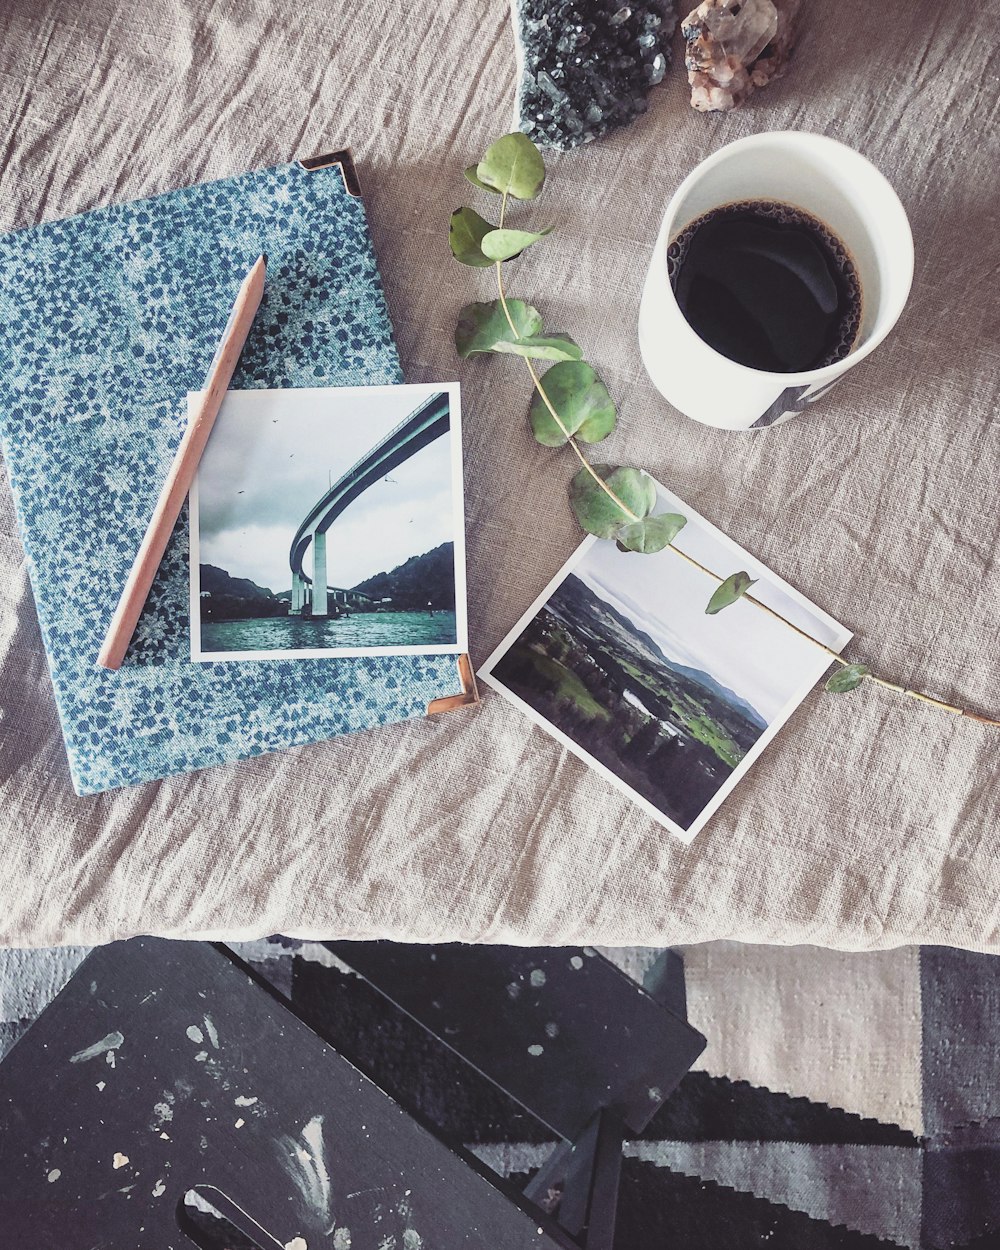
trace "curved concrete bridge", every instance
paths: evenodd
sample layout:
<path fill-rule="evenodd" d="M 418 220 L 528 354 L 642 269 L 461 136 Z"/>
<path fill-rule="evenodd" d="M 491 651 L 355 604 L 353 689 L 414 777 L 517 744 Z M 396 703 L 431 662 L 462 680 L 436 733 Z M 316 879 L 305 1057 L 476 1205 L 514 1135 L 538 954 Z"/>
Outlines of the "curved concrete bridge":
<path fill-rule="evenodd" d="M 299 527 L 291 544 L 289 559 L 292 576 L 292 597 L 290 615 L 308 613 L 315 617 L 328 617 L 331 601 L 342 595 L 344 603 L 368 598 L 353 592 L 328 588 L 326 537 L 330 525 L 365 491 L 420 450 L 447 432 L 450 427 L 449 395 L 443 391 L 424 402 L 340 478 L 309 511 Z M 312 577 L 306 575 L 302 562 L 312 546 Z"/>

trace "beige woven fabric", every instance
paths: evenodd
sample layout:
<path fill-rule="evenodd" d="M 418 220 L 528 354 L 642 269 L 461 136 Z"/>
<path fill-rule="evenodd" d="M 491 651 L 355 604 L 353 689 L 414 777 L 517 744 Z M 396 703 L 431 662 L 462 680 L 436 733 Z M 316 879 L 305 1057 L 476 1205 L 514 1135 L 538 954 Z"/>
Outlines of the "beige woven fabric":
<path fill-rule="evenodd" d="M 792 72 L 734 116 L 693 115 L 678 57 L 641 122 L 613 139 L 550 161 L 551 181 L 532 219 L 558 222 L 558 233 L 511 268 L 511 291 L 537 299 L 551 327 L 572 332 L 613 388 L 623 416 L 610 457 L 641 464 L 857 633 L 852 652 L 886 674 L 987 709 L 1000 709 L 997 462 L 1000 126 L 996 90 L 1000 16 L 988 6 L 813 0 Z M 6 485 L 0 499 L 0 941 L 13 944 L 91 943 L 141 932 L 180 936 L 286 934 L 532 943 L 662 944 L 719 938 L 860 948 L 926 941 L 998 950 L 999 734 L 872 690 L 839 699 L 814 692 L 691 848 L 681 845 L 490 691 L 479 708 L 89 799 L 72 794 Z M 489 277 L 455 266 L 447 256 L 446 213 L 472 194 L 459 173 L 509 122 L 514 86 L 513 44 L 504 1 L 340 0 L 95 0 L 87 5 L 10 0 L 0 13 L 0 227 L 13 227 L 353 143 L 408 380 L 461 379 L 464 390 L 472 659 L 483 660 L 573 549 L 578 538 L 564 498 L 573 458 L 536 447 L 525 430 L 528 379 L 515 361 L 459 364 L 450 341 L 456 310 L 468 298 L 489 298 Z M 912 217 L 918 260 L 911 304 L 892 337 L 813 411 L 780 428 L 747 436 L 704 429 L 673 412 L 652 389 L 640 365 L 634 330 L 640 286 L 663 205 L 687 169 L 728 139 L 775 127 L 818 130 L 857 146 L 891 177 Z"/>

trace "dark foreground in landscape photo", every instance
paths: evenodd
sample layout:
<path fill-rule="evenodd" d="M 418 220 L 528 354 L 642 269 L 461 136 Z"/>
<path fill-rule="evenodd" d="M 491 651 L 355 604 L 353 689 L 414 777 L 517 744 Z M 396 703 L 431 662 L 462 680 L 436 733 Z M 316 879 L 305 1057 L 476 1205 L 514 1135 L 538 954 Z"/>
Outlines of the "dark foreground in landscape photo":
<path fill-rule="evenodd" d="M 768 725 L 757 711 L 706 673 L 670 662 L 651 639 L 571 573 L 493 671 L 522 700 L 684 829 L 688 828 Z"/>

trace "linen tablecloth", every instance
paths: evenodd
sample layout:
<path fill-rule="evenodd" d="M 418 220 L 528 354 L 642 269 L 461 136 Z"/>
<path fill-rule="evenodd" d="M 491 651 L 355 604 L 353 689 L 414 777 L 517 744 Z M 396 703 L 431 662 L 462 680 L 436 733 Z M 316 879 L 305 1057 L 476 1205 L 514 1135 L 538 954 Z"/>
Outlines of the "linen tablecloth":
<path fill-rule="evenodd" d="M 554 236 L 509 268 L 510 292 L 538 302 L 548 326 L 573 333 L 620 401 L 621 422 L 608 458 L 645 467 L 857 634 L 851 652 L 885 675 L 995 713 L 1000 706 L 997 463 L 998 340 L 1000 15 L 988 6 L 811 1 L 791 72 L 732 116 L 691 112 L 679 50 L 645 117 L 613 138 L 549 161 L 549 185 L 529 218 L 558 224 Z M 815 691 L 690 848 L 682 845 L 490 691 L 478 708 L 93 798 L 73 797 L 7 487 L 0 496 L 0 941 L 11 944 L 93 943 L 140 933 L 241 938 L 273 932 L 331 937 L 661 945 L 719 938 L 871 949 L 921 941 L 999 950 L 1000 734 L 870 689 L 839 698 Z M 354 145 L 408 381 L 460 378 L 464 393 L 472 660 L 482 661 L 565 560 L 579 539 L 564 496 L 574 459 L 536 446 L 526 429 L 527 375 L 514 360 L 458 362 L 451 339 L 459 305 L 492 295 L 489 277 L 453 264 L 446 243 L 448 211 L 475 196 L 459 172 L 511 123 L 516 71 L 507 4 L 245 0 L 96 0 L 90 5 L 9 0 L 0 15 L 0 227 L 12 228 L 336 147 Z M 811 412 L 780 428 L 744 435 L 705 429 L 674 412 L 651 387 L 640 364 L 634 327 L 641 284 L 664 203 L 690 167 L 730 138 L 778 128 L 817 130 L 856 146 L 892 179 L 912 219 L 918 261 L 910 304 L 892 337 Z"/>

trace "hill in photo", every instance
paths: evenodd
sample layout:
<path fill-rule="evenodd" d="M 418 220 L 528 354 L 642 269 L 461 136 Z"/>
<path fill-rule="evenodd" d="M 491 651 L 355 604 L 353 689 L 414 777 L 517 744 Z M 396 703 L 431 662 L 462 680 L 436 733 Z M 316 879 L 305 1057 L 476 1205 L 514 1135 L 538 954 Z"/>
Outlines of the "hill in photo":
<path fill-rule="evenodd" d="M 210 564 L 200 564 L 201 616 L 203 620 L 238 620 L 282 616 L 288 613 L 288 602 L 275 594 L 268 588 L 259 586 L 250 579 L 234 577 L 225 570 Z"/>
<path fill-rule="evenodd" d="M 369 596 L 374 600 L 391 599 L 393 608 L 424 609 L 430 604 L 436 610 L 455 610 L 454 546 L 449 542 L 440 545 L 427 553 L 413 557 L 390 571 L 376 574 L 357 584 L 353 589 Z"/>

